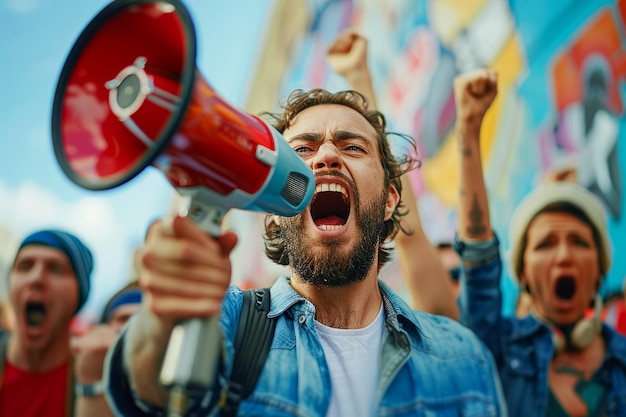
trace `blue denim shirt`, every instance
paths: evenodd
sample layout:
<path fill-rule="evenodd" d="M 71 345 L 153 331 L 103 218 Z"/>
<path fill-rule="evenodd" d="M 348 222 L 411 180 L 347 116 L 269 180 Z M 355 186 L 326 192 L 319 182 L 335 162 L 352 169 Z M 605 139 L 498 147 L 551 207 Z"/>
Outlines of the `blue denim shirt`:
<path fill-rule="evenodd" d="M 554 351 L 550 329 L 530 315 L 522 319 L 514 317 L 503 317 L 501 313 L 502 296 L 500 286 L 502 263 L 499 254 L 496 250 L 496 256 L 484 263 L 470 268 L 463 266 L 461 274 L 461 289 L 459 297 L 460 317 L 461 322 L 474 331 L 486 344 L 492 352 L 498 367 L 509 412 L 512 417 L 545 416 L 549 392 L 548 381 L 548 370 Z M 602 335 L 606 343 L 606 357 L 598 371 L 599 381 L 610 388 L 606 400 L 607 417 L 626 417 L 626 338 L 604 324 L 602 330 Z M 498 241 L 494 238 L 493 245 L 498 245 Z M 462 244 L 459 252 L 462 257 Z"/>
<path fill-rule="evenodd" d="M 505 416 L 506 412 L 500 384 L 493 358 L 484 345 L 472 332 L 450 319 L 411 310 L 406 303 L 379 280 L 385 311 L 385 327 L 382 341 L 377 416 Z M 329 371 L 314 323 L 315 310 L 313 305 L 293 290 L 287 278 L 282 277 L 271 287 L 271 309 L 269 316 L 277 318 L 276 331 L 266 363 L 253 393 L 240 404 L 239 416 L 325 416 L 330 402 L 331 388 Z M 161 412 L 134 398 L 122 366 L 123 334 L 110 351 L 105 366 L 105 380 L 108 398 L 113 401 L 117 415 L 157 415 Z M 222 304 L 221 323 L 224 329 L 226 358 L 219 382 L 223 390 L 232 366 L 234 336 L 237 328 L 242 301 L 242 293 L 237 287 L 230 287 Z M 212 406 L 212 393 L 206 393 L 204 400 L 200 399 L 191 404 L 189 415 L 205 416 L 218 414 L 219 410 Z"/>

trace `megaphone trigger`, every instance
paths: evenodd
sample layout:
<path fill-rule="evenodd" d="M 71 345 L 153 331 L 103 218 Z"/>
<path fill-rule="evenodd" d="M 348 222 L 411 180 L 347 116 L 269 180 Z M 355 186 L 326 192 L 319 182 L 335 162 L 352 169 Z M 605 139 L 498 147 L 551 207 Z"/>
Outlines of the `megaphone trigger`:
<path fill-rule="evenodd" d="M 201 198 L 194 198 L 194 193 L 186 190 L 181 190 L 181 194 L 179 204 L 179 215 L 183 217 L 188 217 L 194 221 L 200 228 L 214 237 L 220 236 L 221 231 L 221 227 L 223 219 L 226 213 L 225 210 L 217 205 L 205 204 Z"/>

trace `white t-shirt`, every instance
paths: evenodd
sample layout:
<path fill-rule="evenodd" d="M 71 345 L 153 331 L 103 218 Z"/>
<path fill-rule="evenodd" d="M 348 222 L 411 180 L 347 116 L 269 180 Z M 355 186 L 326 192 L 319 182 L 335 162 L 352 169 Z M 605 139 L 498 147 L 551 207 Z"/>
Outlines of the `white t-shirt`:
<path fill-rule="evenodd" d="M 379 375 L 380 351 L 382 340 L 384 321 L 384 314 L 382 306 L 375 320 L 365 328 L 357 329 L 337 329 L 326 326 L 316 321 L 315 323 L 327 361 L 331 380 L 331 399 L 327 417 L 360 417 L 375 416 L 377 403 L 377 392 Z"/>

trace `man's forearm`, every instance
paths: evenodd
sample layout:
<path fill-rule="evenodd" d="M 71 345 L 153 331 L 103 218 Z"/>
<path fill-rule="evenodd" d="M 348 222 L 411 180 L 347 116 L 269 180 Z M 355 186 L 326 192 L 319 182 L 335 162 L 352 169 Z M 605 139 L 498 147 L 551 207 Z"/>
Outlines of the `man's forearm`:
<path fill-rule="evenodd" d="M 456 131 L 460 158 L 459 189 L 458 234 L 462 240 L 487 240 L 493 237 L 491 229 L 487 194 L 483 175 L 479 136 L 480 132 L 480 123 L 472 123 L 458 122 Z"/>
<path fill-rule="evenodd" d="M 371 75 L 367 69 L 360 71 L 353 71 L 345 74 L 345 78 L 353 89 L 360 93 L 364 95 L 368 103 L 368 108 L 371 110 L 376 110 L 377 108 L 376 97 L 373 86 L 373 82 Z"/>
<path fill-rule="evenodd" d="M 412 235 L 401 233 L 396 236 L 398 259 L 404 279 L 411 295 L 413 307 L 417 309 L 458 319 L 459 314 L 450 276 L 435 248 L 426 235 L 421 223 L 417 200 L 408 174 L 404 174 L 402 178 L 403 200 L 408 211 L 402 220 L 402 224 Z"/>
<path fill-rule="evenodd" d="M 138 396 L 147 402 L 156 406 L 163 407 L 167 404 L 168 392 L 159 382 L 160 372 L 172 327 L 161 322 L 146 309 L 142 308 L 130 324 L 126 335 L 127 339 L 124 349 L 124 366 L 128 373 L 130 381 Z"/>

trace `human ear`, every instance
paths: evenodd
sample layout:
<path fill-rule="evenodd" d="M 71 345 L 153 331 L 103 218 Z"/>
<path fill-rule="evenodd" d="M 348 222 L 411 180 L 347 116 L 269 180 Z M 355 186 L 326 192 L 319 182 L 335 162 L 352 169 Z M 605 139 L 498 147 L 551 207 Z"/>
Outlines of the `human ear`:
<path fill-rule="evenodd" d="M 388 190 L 385 211 L 385 221 L 391 218 L 400 200 L 400 196 L 395 186 L 390 185 Z"/>

